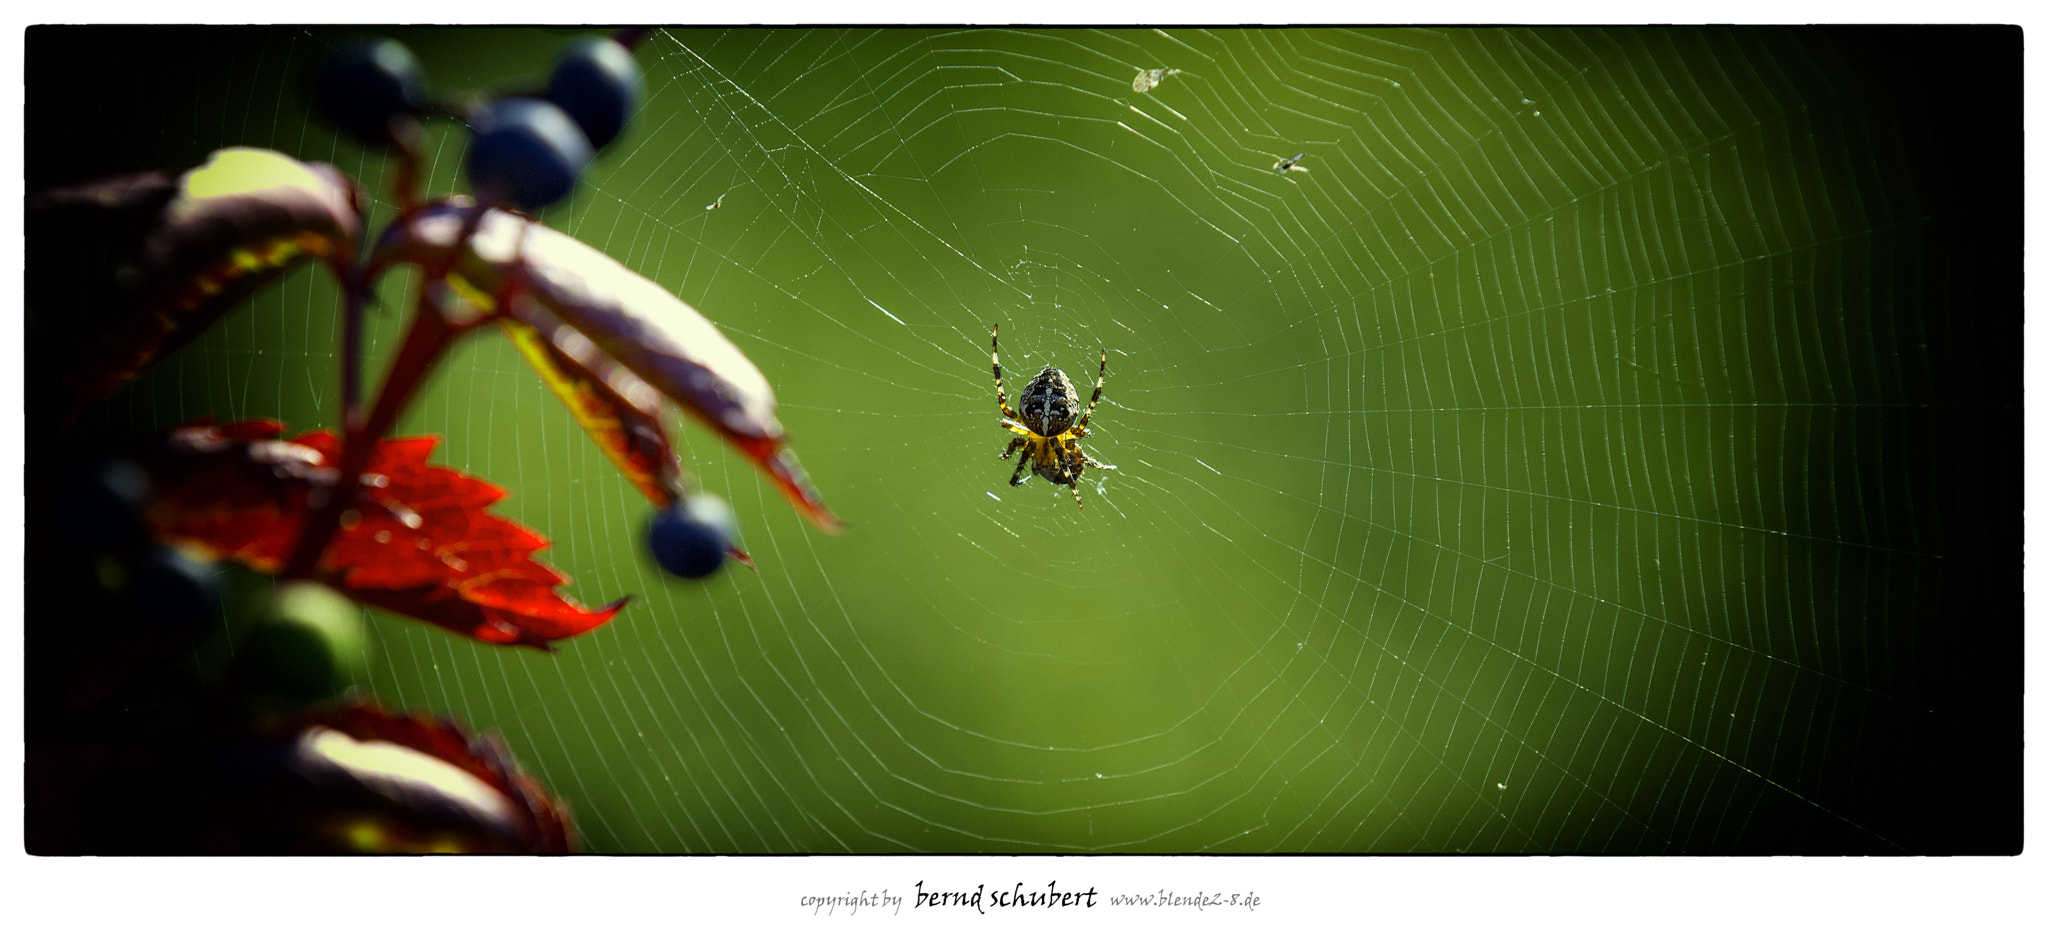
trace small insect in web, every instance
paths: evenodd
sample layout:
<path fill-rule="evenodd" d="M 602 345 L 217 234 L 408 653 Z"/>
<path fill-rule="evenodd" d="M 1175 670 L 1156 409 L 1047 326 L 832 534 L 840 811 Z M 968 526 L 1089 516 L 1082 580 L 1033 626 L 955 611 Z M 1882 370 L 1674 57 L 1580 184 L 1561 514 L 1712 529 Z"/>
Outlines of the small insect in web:
<path fill-rule="evenodd" d="M 1272 166 L 1272 170 L 1279 174 L 1286 174 L 1290 172 L 1298 172 L 1307 173 L 1310 169 L 1297 164 L 1308 154 L 1304 152 L 1277 162 Z"/>
<path fill-rule="evenodd" d="M 1141 93 L 1147 92 L 1156 87 L 1167 77 L 1181 73 L 1180 69 L 1156 68 L 1147 70 L 1141 70 L 1133 80 L 1132 85 L 1134 91 Z"/>
<path fill-rule="evenodd" d="M 1070 379 L 1059 369 L 1047 366 L 1026 385 L 1019 398 L 1019 409 L 1013 409 L 1006 400 L 999 357 L 999 326 L 992 326 L 991 357 L 1002 427 L 1016 435 L 998 458 L 1003 461 L 1023 450 L 1009 484 L 1016 487 L 1027 481 L 1026 469 L 1052 483 L 1069 487 L 1079 508 L 1084 508 L 1078 489 L 1078 481 L 1089 465 L 1111 471 L 1116 467 L 1088 458 L 1078 443 L 1089 434 L 1087 424 L 1101 398 L 1106 372 L 1107 349 L 1101 352 L 1096 385 L 1085 410 L 1081 410 L 1077 391 Z"/>

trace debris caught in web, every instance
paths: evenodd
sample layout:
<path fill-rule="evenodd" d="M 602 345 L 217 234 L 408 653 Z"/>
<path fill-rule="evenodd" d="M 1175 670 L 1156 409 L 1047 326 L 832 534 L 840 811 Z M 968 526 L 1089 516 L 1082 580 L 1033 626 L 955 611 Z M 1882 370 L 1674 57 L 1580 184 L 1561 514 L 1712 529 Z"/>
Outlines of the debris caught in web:
<path fill-rule="evenodd" d="M 1167 77 L 1181 73 L 1180 69 L 1157 68 L 1148 70 L 1143 70 L 1133 79 L 1132 86 L 1136 92 L 1145 93 L 1156 87 Z"/>
<path fill-rule="evenodd" d="M 1297 163 L 1307 156 L 1305 152 L 1277 162 L 1273 165 L 1272 170 L 1280 174 L 1285 174 L 1291 172 L 1308 172 L 1310 168 L 1302 167 Z"/>

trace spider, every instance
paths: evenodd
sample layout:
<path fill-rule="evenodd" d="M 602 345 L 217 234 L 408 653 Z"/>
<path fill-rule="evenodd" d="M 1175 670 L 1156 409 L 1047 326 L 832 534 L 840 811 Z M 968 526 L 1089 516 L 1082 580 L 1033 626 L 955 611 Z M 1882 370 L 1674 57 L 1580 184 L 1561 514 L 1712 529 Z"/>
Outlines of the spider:
<path fill-rule="evenodd" d="M 1020 395 L 1020 410 L 1010 408 L 1005 396 L 998 350 L 999 326 L 992 326 L 991 356 L 1001 420 L 1000 425 L 1016 435 L 998 458 L 1005 461 L 1020 449 L 1025 451 L 1009 481 L 1013 487 L 1026 482 L 1025 465 L 1030 465 L 1032 473 L 1071 490 L 1078 507 L 1084 508 L 1076 483 L 1088 465 L 1112 471 L 1116 467 L 1088 458 L 1078 444 L 1088 434 L 1087 423 L 1101 397 L 1106 371 L 1106 348 L 1102 353 L 1093 396 L 1076 423 L 1075 413 L 1080 404 L 1076 388 L 1061 370 L 1048 366 L 1029 382 Z"/>

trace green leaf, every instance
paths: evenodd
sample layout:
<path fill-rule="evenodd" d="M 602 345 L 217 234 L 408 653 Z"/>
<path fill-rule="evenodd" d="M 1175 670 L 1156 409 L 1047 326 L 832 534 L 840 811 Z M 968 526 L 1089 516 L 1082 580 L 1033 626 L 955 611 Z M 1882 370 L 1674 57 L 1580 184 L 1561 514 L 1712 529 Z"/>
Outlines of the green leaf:
<path fill-rule="evenodd" d="M 110 310 L 67 379 L 81 409 L 112 394 L 162 356 L 184 346 L 245 299 L 306 259 L 350 262 L 361 227 L 361 193 L 351 180 L 329 165 L 303 163 L 271 150 L 231 147 L 215 152 L 206 164 L 182 175 L 144 233 L 125 295 Z M 74 233 L 99 221 L 111 228 L 133 222 L 139 206 L 153 205 L 165 191 L 160 181 L 148 184 L 99 184 L 46 195 L 55 226 Z M 94 208 L 94 192 L 141 191 L 137 196 L 103 197 L 104 211 Z"/>
<path fill-rule="evenodd" d="M 706 318 L 670 292 L 575 238 L 507 212 L 491 210 L 476 220 L 473 234 L 459 250 L 455 244 L 475 209 L 466 199 L 456 198 L 423 210 L 385 234 L 369 264 L 373 273 L 398 262 L 449 268 L 448 281 L 473 304 L 545 335 L 552 353 L 521 349 L 550 383 L 604 449 L 638 485 L 655 476 L 630 460 L 633 453 L 603 420 L 606 415 L 651 416 L 652 393 L 666 396 L 745 453 L 808 519 L 825 531 L 839 532 L 842 523 L 826 508 L 786 443 L 773 392 L 761 371 Z M 585 412 L 590 398 L 609 393 L 609 409 Z"/>
<path fill-rule="evenodd" d="M 650 502 L 666 507 L 682 498 L 678 459 L 659 421 L 659 397 L 650 386 L 602 356 L 588 357 L 591 368 L 566 354 L 561 346 L 581 337 L 557 320 L 545 333 L 533 325 L 505 316 L 498 320 L 517 348 L 603 452 Z"/>

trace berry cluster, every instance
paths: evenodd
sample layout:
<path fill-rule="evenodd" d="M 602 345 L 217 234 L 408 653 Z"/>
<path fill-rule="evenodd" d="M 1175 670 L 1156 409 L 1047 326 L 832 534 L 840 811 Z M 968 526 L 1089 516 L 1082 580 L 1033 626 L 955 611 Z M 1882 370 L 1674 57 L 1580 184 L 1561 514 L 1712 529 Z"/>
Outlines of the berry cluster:
<path fill-rule="evenodd" d="M 186 632 L 220 611 L 228 601 L 224 565 L 198 550 L 151 540 L 143 515 L 158 495 L 145 468 L 124 457 L 110 456 L 77 463 L 69 468 L 56 497 L 58 524 L 62 537 L 113 580 L 102 585 L 129 602 L 151 632 Z M 249 613 L 254 619 L 237 663 L 254 697 L 288 696 L 304 703 L 338 694 L 352 674 L 360 675 L 364 632 L 357 609 L 341 594 L 315 584 L 285 584 L 268 593 Z"/>
<path fill-rule="evenodd" d="M 472 133 L 465 169 L 475 193 L 484 202 L 534 212 L 567 198 L 593 155 L 619 137 L 639 103 L 641 69 L 630 50 L 612 37 L 583 36 L 571 41 L 558 56 L 544 92 L 506 96 L 467 109 L 463 116 Z M 328 56 L 315 78 L 315 100 L 321 112 L 339 128 L 366 144 L 382 147 L 398 139 L 403 121 L 419 119 L 435 109 L 426 92 L 423 69 L 411 51 L 395 39 L 363 39 L 341 46 Z"/>
<path fill-rule="evenodd" d="M 420 61 L 402 43 L 388 38 L 363 39 L 338 47 L 321 65 L 313 83 L 316 106 L 332 123 L 364 144 L 379 147 L 402 143 L 407 126 L 435 112 L 459 113 L 472 132 L 465 167 L 472 190 L 483 204 L 534 212 L 566 199 L 593 157 L 622 134 L 639 103 L 642 78 L 632 51 L 616 36 L 582 36 L 568 42 L 556 59 L 544 91 L 507 95 L 464 108 L 438 105 L 429 98 Z M 699 493 L 654 515 L 646 537 L 655 560 L 664 570 L 679 577 L 704 578 L 718 571 L 735 545 L 738 527 L 730 506 L 715 496 Z"/>

